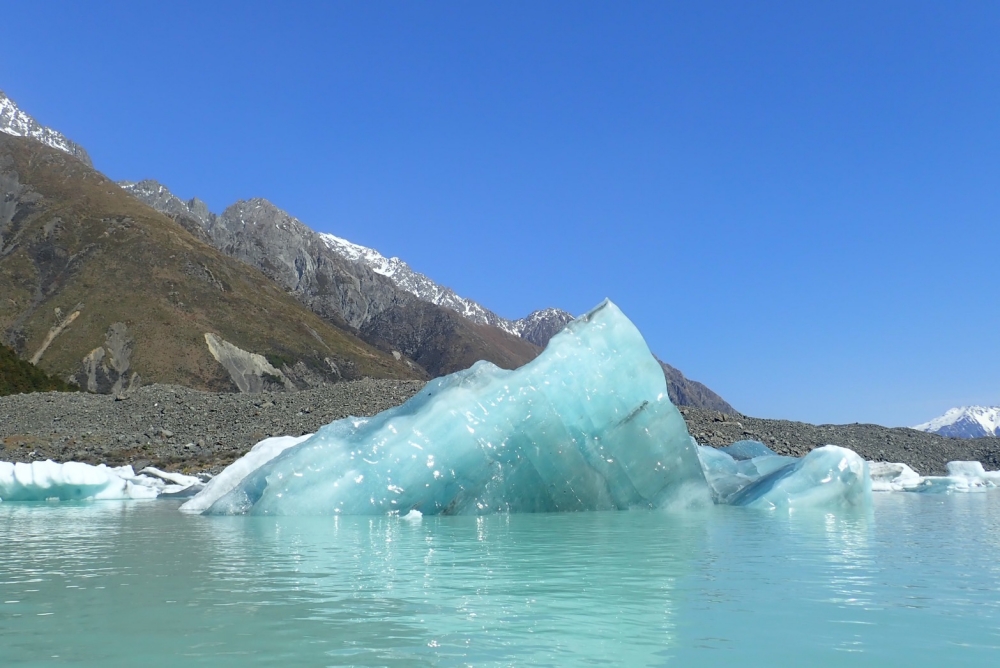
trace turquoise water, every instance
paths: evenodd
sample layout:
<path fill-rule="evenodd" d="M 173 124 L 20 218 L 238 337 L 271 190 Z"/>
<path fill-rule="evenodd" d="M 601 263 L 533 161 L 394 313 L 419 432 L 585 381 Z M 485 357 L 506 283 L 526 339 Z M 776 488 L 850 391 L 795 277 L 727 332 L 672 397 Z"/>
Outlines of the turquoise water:
<path fill-rule="evenodd" d="M 4 665 L 122 665 L 128 663 L 218 665 L 552 665 L 992 665 L 1000 654 L 1000 493 L 945 496 L 877 495 L 870 515 L 778 514 L 723 506 L 691 513 L 627 512 L 428 518 L 416 523 L 390 518 L 262 518 L 185 516 L 166 501 L 36 505 L 0 503 L 0 662 Z"/>

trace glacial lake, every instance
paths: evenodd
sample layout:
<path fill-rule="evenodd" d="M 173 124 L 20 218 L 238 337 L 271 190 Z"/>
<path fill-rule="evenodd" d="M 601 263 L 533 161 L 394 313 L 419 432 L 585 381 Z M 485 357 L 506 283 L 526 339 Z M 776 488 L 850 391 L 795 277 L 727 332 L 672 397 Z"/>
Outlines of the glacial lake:
<path fill-rule="evenodd" d="M 872 513 L 770 512 L 722 506 L 684 514 L 648 511 L 473 517 L 429 517 L 415 523 L 391 517 L 295 518 L 206 517 L 182 515 L 173 501 L 24 504 L 0 503 L 0 662 L 4 665 L 356 665 L 361 666 L 774 665 L 993 665 L 1000 653 L 1000 494 L 953 495 L 876 494 Z"/>

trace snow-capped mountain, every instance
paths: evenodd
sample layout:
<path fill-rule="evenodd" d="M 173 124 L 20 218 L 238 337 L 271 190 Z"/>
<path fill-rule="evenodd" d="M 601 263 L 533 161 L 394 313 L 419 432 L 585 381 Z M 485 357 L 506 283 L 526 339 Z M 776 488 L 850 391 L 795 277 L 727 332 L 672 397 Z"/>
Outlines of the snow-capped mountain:
<path fill-rule="evenodd" d="M 452 289 L 437 283 L 427 276 L 414 270 L 404 261 L 397 257 L 386 257 L 377 250 L 354 243 L 332 234 L 315 232 L 300 222 L 284 214 L 289 219 L 283 224 L 300 227 L 300 235 L 315 235 L 332 252 L 348 261 L 361 264 L 375 273 L 387 278 L 399 288 L 421 300 L 449 309 L 478 324 L 490 325 L 542 347 L 574 317 L 569 312 L 554 308 L 536 310 L 524 318 L 513 320 L 503 318 L 475 301 L 460 296 Z M 173 216 L 183 215 L 197 219 L 206 229 L 214 229 L 217 216 L 211 213 L 203 202 L 196 198 L 186 202 L 172 194 L 165 186 L 151 180 L 137 182 L 119 181 L 120 186 L 155 209 Z"/>
<path fill-rule="evenodd" d="M 427 276 L 414 270 L 404 261 L 397 257 L 387 258 L 375 249 L 362 246 L 328 233 L 320 233 L 320 236 L 330 249 L 346 259 L 364 264 L 377 273 L 391 279 L 397 286 L 423 300 L 452 310 L 477 323 L 494 326 L 541 346 L 573 318 L 568 312 L 553 308 L 537 310 L 526 317 L 516 320 L 505 319 L 475 301 L 460 296 L 450 288 L 438 284 Z"/>
<path fill-rule="evenodd" d="M 1000 407 L 969 406 L 950 409 L 943 415 L 928 422 L 912 427 L 917 430 L 938 434 L 943 436 L 961 438 L 975 438 L 993 436 L 1000 436 Z"/>
<path fill-rule="evenodd" d="M 49 146 L 63 151 L 75 157 L 88 166 L 92 166 L 89 155 L 82 147 L 55 130 L 41 125 L 33 118 L 18 107 L 15 102 L 0 90 L 0 131 L 15 136 L 31 137 Z"/>

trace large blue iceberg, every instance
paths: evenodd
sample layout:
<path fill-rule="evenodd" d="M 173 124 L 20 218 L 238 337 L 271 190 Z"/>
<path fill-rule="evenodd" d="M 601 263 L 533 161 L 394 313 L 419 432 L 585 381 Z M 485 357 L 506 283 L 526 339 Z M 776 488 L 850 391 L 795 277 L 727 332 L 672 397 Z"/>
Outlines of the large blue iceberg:
<path fill-rule="evenodd" d="M 349 418 L 333 422 L 302 442 L 290 439 L 265 441 L 215 479 L 182 509 L 211 514 L 480 514 L 500 512 L 540 512 L 680 507 L 714 502 L 773 507 L 793 505 L 805 488 L 827 487 L 827 496 L 854 498 L 847 475 L 838 478 L 844 485 L 828 485 L 834 470 L 845 465 L 843 453 L 820 453 L 797 464 L 772 455 L 740 461 L 719 453 L 735 465 L 733 480 L 724 481 L 729 464 L 706 455 L 692 439 L 680 414 L 669 400 L 663 372 L 638 331 L 613 303 L 606 301 L 556 334 L 539 358 L 511 372 L 482 361 L 469 369 L 431 382 L 407 403 L 371 418 Z"/>

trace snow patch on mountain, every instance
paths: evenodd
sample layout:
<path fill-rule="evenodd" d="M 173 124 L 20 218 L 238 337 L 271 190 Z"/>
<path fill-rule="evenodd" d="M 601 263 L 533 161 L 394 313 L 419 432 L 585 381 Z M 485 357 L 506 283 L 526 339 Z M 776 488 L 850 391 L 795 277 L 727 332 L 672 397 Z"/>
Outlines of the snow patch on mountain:
<path fill-rule="evenodd" d="M 549 308 L 536 311 L 524 318 L 516 320 L 505 319 L 475 301 L 460 296 L 450 288 L 440 285 L 425 275 L 414 270 L 404 261 L 397 257 L 387 258 L 375 249 L 362 246 L 328 233 L 318 233 L 329 249 L 347 259 L 364 264 L 376 272 L 391 279 L 397 286 L 423 300 L 452 310 L 474 322 L 493 326 L 542 346 L 567 323 L 573 319 L 572 315 L 559 309 Z M 548 335 L 541 337 L 536 335 L 543 331 Z M 540 344 L 536 339 L 545 340 Z"/>
<path fill-rule="evenodd" d="M 15 102 L 0 90 L 0 131 L 15 136 L 32 138 L 52 147 L 72 155 L 89 166 L 93 166 L 90 157 L 82 147 L 55 130 L 41 125 L 33 118 L 18 107 Z"/>
<path fill-rule="evenodd" d="M 1000 407 L 968 406 L 949 409 L 944 415 L 922 424 L 916 425 L 914 429 L 949 437 L 966 438 L 976 438 L 990 436 L 1000 436 Z"/>

